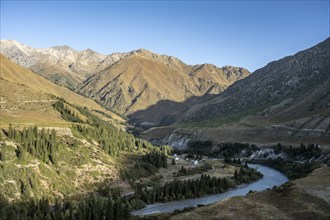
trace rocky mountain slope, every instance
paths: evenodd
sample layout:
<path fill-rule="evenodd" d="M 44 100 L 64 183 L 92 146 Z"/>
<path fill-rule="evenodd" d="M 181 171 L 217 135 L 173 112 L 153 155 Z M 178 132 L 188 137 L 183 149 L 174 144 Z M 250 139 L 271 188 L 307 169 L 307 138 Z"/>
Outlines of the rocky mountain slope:
<path fill-rule="evenodd" d="M 246 69 L 233 67 L 228 66 L 221 68 L 208 64 L 192 66 L 187 65 L 176 58 L 163 55 L 158 55 L 146 50 L 141 49 L 134 52 L 105 69 L 91 76 L 80 85 L 76 91 L 86 96 L 97 100 L 105 106 L 134 119 L 138 124 L 143 123 L 151 123 L 158 124 L 162 119 L 166 115 L 174 112 L 181 111 L 189 106 L 188 99 L 193 97 L 200 96 L 207 94 L 217 94 L 225 89 L 234 82 L 247 76 L 249 73 Z M 150 109 L 152 105 L 152 112 L 145 113 L 141 111 L 140 114 L 136 111 Z"/>
<path fill-rule="evenodd" d="M 45 77 L 57 84 L 65 86 L 72 90 L 88 76 L 101 70 L 119 60 L 127 55 L 126 53 L 116 53 L 109 55 L 103 55 L 89 49 L 81 51 L 74 50 L 68 46 L 56 46 L 48 48 L 39 49 L 33 48 L 13 40 L 1 40 L 1 53 L 16 63 L 31 70 L 32 71 Z"/>
<path fill-rule="evenodd" d="M 249 75 L 249 71 L 243 68 L 227 66 L 220 68 L 210 64 L 190 66 L 171 56 L 161 55 L 142 49 L 126 53 L 117 53 L 109 55 L 101 55 L 91 50 L 77 51 L 67 46 L 59 46 L 42 49 L 36 49 L 12 40 L 1 40 L 1 53 L 13 61 L 43 76 L 57 84 L 65 86 L 97 101 L 106 107 L 128 116 L 136 123 L 159 124 L 166 115 L 185 110 L 192 104 L 206 99 L 186 101 L 190 98 L 207 94 L 217 94 L 223 91 L 230 85 L 236 81 L 244 78 Z M 148 108 L 153 105 L 157 107 L 147 112 L 136 112 Z M 164 103 L 175 102 L 171 105 L 156 106 L 159 102 Z"/>
<path fill-rule="evenodd" d="M 266 66 L 256 71 L 245 79 L 237 82 L 230 87 L 223 93 L 218 95 L 211 100 L 201 105 L 191 109 L 185 116 L 184 122 L 198 122 L 210 120 L 237 119 L 250 115 L 253 115 L 265 118 L 270 118 L 276 121 L 284 121 L 301 118 L 310 115 L 320 114 L 329 115 L 330 111 L 330 107 L 329 103 L 330 99 L 330 38 L 311 48 L 298 53 L 270 63 Z"/>
<path fill-rule="evenodd" d="M 181 113 L 183 115 L 172 127 L 153 129 L 144 134 L 146 138 L 155 138 L 166 144 L 176 145 L 180 148 L 185 148 L 188 139 L 211 139 L 217 141 L 233 141 L 258 143 L 263 144 L 267 143 L 271 144 L 280 142 L 289 144 L 312 143 L 319 143 L 329 147 L 330 130 L 330 47 L 330 38 L 311 48 L 298 53 L 270 63 L 244 79 L 236 82 L 222 93 L 214 96 L 204 103 L 192 106 L 186 113 Z"/>

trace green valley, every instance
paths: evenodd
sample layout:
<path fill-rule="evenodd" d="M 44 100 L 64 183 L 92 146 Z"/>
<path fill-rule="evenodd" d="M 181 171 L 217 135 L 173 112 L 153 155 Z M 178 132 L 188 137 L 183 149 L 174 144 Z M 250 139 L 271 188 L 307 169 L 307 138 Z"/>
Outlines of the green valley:
<path fill-rule="evenodd" d="M 145 49 L 132 50 L 129 42 L 124 42 L 130 52 L 103 55 L 90 49 L 77 50 L 67 46 L 56 46 L 44 48 L 34 48 L 14 40 L 0 40 L 0 220 L 151 220 L 188 219 L 330 219 L 330 76 L 330 37 L 309 48 L 272 62 L 250 73 L 246 68 L 226 65 L 221 67 L 206 63 L 190 65 L 173 56 L 158 54 Z M 64 38 L 80 28 L 91 25 L 97 29 L 109 14 L 116 13 L 108 9 L 97 22 L 88 22 L 97 15 L 84 12 L 84 20 L 75 25 L 76 17 L 71 18 Z M 210 55 L 223 59 L 244 54 L 240 47 L 221 55 L 205 53 L 197 56 L 206 59 Z M 119 28 L 123 19 L 117 17 L 106 22 L 102 29 L 113 31 L 112 24 Z M 217 25 L 207 29 L 208 40 L 227 36 L 228 26 L 223 33 L 213 35 Z M 11 1 L 1 1 L 1 19 L 10 9 Z M 192 56 L 203 47 L 190 51 L 182 44 L 168 48 L 180 48 Z M 116 45 L 110 40 L 99 42 L 102 48 Z M 139 25 L 135 25 L 133 34 L 138 39 L 141 32 Z M 184 32 L 190 29 L 195 30 L 189 37 L 198 36 L 198 31 L 188 24 Z M 252 56 L 255 50 L 249 42 L 248 54 Z M 123 3 L 102 1 L 94 4 L 119 4 Z M 89 31 L 95 39 L 104 35 Z M 143 13 L 126 22 L 134 23 Z M 56 23 L 66 16 L 57 14 Z M 54 33 L 50 31 L 43 33 L 42 38 Z M 61 1 L 44 4 L 67 4 Z M 76 40 L 90 35 L 81 34 Z M 173 4 L 161 1 L 154 4 Z M 197 7 L 200 14 L 205 8 Z M 235 10 L 238 17 L 243 11 Z M 214 1 L 214 5 L 226 3 Z M 92 3 L 87 0 L 80 5 Z M 109 35 L 122 34 L 115 31 Z M 30 20 L 30 15 L 21 20 Z M 210 44 L 208 50 L 216 46 Z M 70 10 L 77 12 L 79 7 Z M 222 13 L 209 13 L 215 16 Z M 293 54 L 290 49 L 285 53 Z M 19 12 L 13 18 L 20 17 Z M 250 14 L 244 20 L 254 15 Z"/>

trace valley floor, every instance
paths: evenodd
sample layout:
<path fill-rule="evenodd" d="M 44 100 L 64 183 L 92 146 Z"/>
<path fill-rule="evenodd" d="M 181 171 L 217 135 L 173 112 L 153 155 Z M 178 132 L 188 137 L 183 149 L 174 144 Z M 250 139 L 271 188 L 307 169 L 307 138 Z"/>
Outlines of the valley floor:
<path fill-rule="evenodd" d="M 195 159 L 187 159 L 183 158 L 187 155 L 178 155 L 175 166 L 171 164 L 173 158 L 167 158 L 168 168 L 160 168 L 152 175 L 140 178 L 137 182 L 145 186 L 148 186 L 150 190 L 154 186 L 162 186 L 166 183 L 168 183 L 175 180 L 174 179 L 183 181 L 188 180 L 195 180 L 200 178 L 203 173 L 211 177 L 222 178 L 231 178 L 234 174 L 236 169 L 238 172 L 241 166 L 235 166 L 227 164 L 223 161 L 218 159 L 209 159 L 203 158 L 203 160 L 196 160 L 199 162 L 195 165 L 194 163 Z M 134 191 L 127 181 L 123 181 L 110 185 L 113 187 L 120 187 L 124 195 L 133 195 Z M 187 174 L 183 175 L 178 175 L 183 166 L 188 172 Z M 205 165 L 209 165 L 209 168 L 205 169 Z M 126 162 L 121 161 L 122 165 Z M 130 158 L 129 160 L 134 160 Z"/>

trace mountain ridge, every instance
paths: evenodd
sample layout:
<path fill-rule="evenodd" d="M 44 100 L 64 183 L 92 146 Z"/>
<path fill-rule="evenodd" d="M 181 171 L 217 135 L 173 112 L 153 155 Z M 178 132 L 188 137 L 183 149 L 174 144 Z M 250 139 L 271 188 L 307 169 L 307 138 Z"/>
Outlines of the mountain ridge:
<path fill-rule="evenodd" d="M 279 142 L 295 145 L 305 142 L 314 143 L 322 143 L 322 145 L 329 146 L 330 130 L 330 62 L 330 38 L 328 38 L 315 46 L 270 63 L 254 72 L 248 77 L 234 83 L 226 89 L 223 93 L 214 95 L 207 100 L 192 106 L 174 117 L 170 126 L 151 129 L 144 133 L 143 136 L 158 143 L 164 143 L 184 148 L 189 140 L 208 139 L 220 142 L 230 142 L 234 141 L 261 144 L 275 144 Z"/>
<path fill-rule="evenodd" d="M 252 105 L 263 105 L 266 107 L 273 102 L 279 103 L 285 99 L 290 98 L 295 93 L 313 91 L 321 86 L 325 86 L 324 91 L 326 95 L 329 99 L 329 95 L 326 91 L 326 87 L 328 87 L 330 78 L 329 76 L 330 68 L 329 60 L 330 54 L 329 50 L 330 42 L 330 37 L 324 41 L 308 49 L 299 52 L 294 55 L 285 57 L 277 61 L 271 62 L 264 67 L 255 71 L 251 76 L 242 81 L 239 81 L 235 83 L 222 93 L 213 98 L 214 99 L 205 105 L 212 105 L 217 106 L 213 109 L 223 108 L 219 111 L 209 112 L 208 116 L 215 116 L 220 112 L 226 112 L 230 114 L 229 108 L 239 107 L 248 110 L 245 108 L 252 108 Z M 228 100 L 234 100 L 230 104 Z M 221 106 L 217 103 L 222 103 Z"/>
<path fill-rule="evenodd" d="M 173 56 L 161 55 L 142 48 L 126 53 L 115 53 L 108 55 L 103 55 L 89 49 L 81 51 L 75 50 L 68 46 L 58 46 L 41 49 L 35 49 L 15 41 L 1 40 L 1 53 L 15 62 L 50 80 L 55 83 L 66 87 L 85 96 L 93 99 L 105 107 L 110 108 L 121 114 L 123 114 L 139 124 L 144 122 L 149 123 L 159 124 L 167 114 L 166 112 L 173 113 L 171 107 L 162 114 L 145 121 L 146 115 L 135 119 L 135 112 L 146 109 L 160 101 L 165 100 L 177 102 L 183 102 L 193 97 L 202 96 L 206 94 L 217 94 L 223 91 L 234 82 L 248 76 L 250 72 L 244 68 L 227 66 L 220 67 L 210 64 L 187 65 L 179 59 Z"/>
<path fill-rule="evenodd" d="M 57 46 L 46 48 L 38 48 L 36 49 L 13 40 L 1 40 L 1 53 L 16 63 L 24 67 L 28 68 L 32 71 L 49 79 L 57 84 L 65 86 L 72 90 L 85 79 L 85 77 L 106 67 L 117 61 L 127 54 L 124 53 L 115 53 L 107 56 L 96 52 L 90 49 L 79 51 L 65 45 L 63 46 Z"/>
<path fill-rule="evenodd" d="M 242 68 L 228 67 L 220 68 L 208 65 L 196 66 L 188 66 L 176 59 L 173 65 L 174 58 L 164 57 L 153 59 L 155 55 L 143 52 L 141 53 L 134 53 L 122 59 L 85 80 L 76 90 L 78 92 L 90 98 L 98 100 L 103 105 L 128 116 L 139 110 L 145 109 L 161 100 L 166 100 L 178 102 L 183 102 L 192 97 L 205 95 L 206 93 L 211 94 L 216 94 L 222 92 L 231 84 L 235 81 L 246 77 L 249 73 L 246 69 Z M 152 119 L 148 122 L 153 122 L 158 123 L 160 119 Z M 194 71 L 195 75 L 189 74 Z"/>

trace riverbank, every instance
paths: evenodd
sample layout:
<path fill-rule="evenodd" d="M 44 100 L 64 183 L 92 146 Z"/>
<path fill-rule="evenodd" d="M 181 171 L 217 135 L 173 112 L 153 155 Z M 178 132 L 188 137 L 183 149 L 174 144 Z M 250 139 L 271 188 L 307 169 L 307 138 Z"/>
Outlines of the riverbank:
<path fill-rule="evenodd" d="M 218 202 L 211 205 L 195 209 L 187 212 L 174 215 L 169 215 L 163 220 L 195 220 L 206 219 L 210 220 L 223 219 L 234 219 L 238 220 L 249 219 L 272 219 L 276 220 L 293 219 L 330 219 L 330 167 L 322 166 L 322 167 L 313 171 L 305 177 L 289 182 L 279 187 L 275 187 L 271 190 L 265 190 L 261 192 L 252 193 L 246 196 L 241 196 Z"/>
<path fill-rule="evenodd" d="M 168 213 L 173 212 L 176 210 L 181 210 L 188 207 L 196 207 L 199 205 L 206 205 L 220 201 L 224 199 L 229 198 L 234 196 L 245 195 L 250 191 L 260 191 L 268 188 L 272 188 L 273 186 L 280 185 L 288 181 L 288 178 L 278 171 L 274 169 L 265 166 L 254 164 L 249 164 L 249 167 L 256 169 L 264 175 L 263 178 L 257 181 L 250 184 L 242 185 L 236 188 L 231 190 L 224 193 L 207 196 L 202 197 L 194 199 L 190 199 L 165 203 L 159 203 L 148 205 L 144 208 L 139 210 L 134 211 L 130 214 L 138 216 L 141 215 L 148 215 L 158 213 Z"/>

